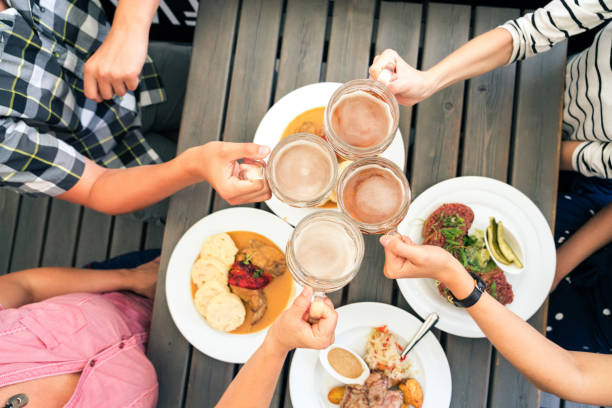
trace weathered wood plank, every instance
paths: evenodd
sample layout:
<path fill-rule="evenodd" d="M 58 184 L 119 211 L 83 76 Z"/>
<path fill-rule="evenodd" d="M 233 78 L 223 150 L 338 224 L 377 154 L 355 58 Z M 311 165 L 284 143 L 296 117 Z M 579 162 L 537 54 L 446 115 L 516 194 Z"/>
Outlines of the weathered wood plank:
<path fill-rule="evenodd" d="M 339 0 L 334 2 L 333 13 L 325 77 L 326 81 L 339 82 L 345 82 L 360 78 L 366 78 L 369 65 L 369 49 L 371 41 L 375 3 L 367 0 Z M 371 238 L 366 239 L 370 244 L 367 251 L 368 257 L 376 265 L 380 264 L 380 254 L 371 254 L 373 245 L 380 245 Z M 342 290 L 327 294 L 336 306 L 341 306 Z M 367 268 L 365 261 L 361 268 L 362 274 Z M 368 271 L 367 274 L 376 273 L 376 271 Z M 383 292 L 387 292 L 386 288 Z"/>
<path fill-rule="evenodd" d="M 83 207 L 61 200 L 55 199 L 50 202 L 51 207 L 42 259 L 41 266 L 72 266 L 73 258 L 76 249 L 80 215 Z"/>
<path fill-rule="evenodd" d="M 161 249 L 162 245 L 164 230 L 164 226 L 149 223 L 147 226 L 146 236 L 145 240 L 144 249 Z"/>
<path fill-rule="evenodd" d="M 40 258 L 42 254 L 45 226 L 47 218 L 47 214 L 50 198 L 45 198 L 24 196 L 21 200 L 20 209 L 15 236 L 14 248 L 9 268 L 10 272 L 39 266 Z"/>
<path fill-rule="evenodd" d="M 412 177 L 412 189 L 414 197 L 433 184 L 456 175 L 462 112 L 463 106 L 464 82 L 459 82 L 435 94 L 417 105 Z M 470 19 L 470 6 L 430 3 L 427 16 L 422 65 L 424 69 L 429 68 L 468 40 Z"/>
<path fill-rule="evenodd" d="M 84 208 L 81 223 L 79 238 L 76 249 L 75 266 L 80 267 L 93 261 L 102 261 L 107 258 L 112 220 L 112 216 L 101 213 L 88 208 Z"/>
<path fill-rule="evenodd" d="M 541 392 L 541 396 L 540 405 L 541 408 L 560 408 L 561 406 L 561 402 L 560 398 L 552 394 L 547 393 L 545 392 Z"/>
<path fill-rule="evenodd" d="M 564 408 L 599 408 L 599 406 L 584 404 L 582 404 L 570 401 L 564 401 Z"/>
<path fill-rule="evenodd" d="M 0 192 L 0 275 L 8 272 L 10 263 L 11 251 L 13 247 L 13 242 L 19 209 L 20 197 L 18 194 L 7 189 L 2 189 Z"/>
<path fill-rule="evenodd" d="M 140 250 L 141 243 L 144 224 L 134 219 L 127 215 L 115 216 L 113 231 L 110 246 L 110 257 L 113 257 L 131 252 Z"/>
<path fill-rule="evenodd" d="M 333 14 L 326 70 L 325 81 L 338 82 L 345 82 L 355 79 L 368 77 L 369 54 L 373 25 L 373 20 L 375 8 L 375 2 L 368 0 L 334 0 Z"/>
<path fill-rule="evenodd" d="M 190 147 L 218 139 L 221 132 L 223 110 L 229 75 L 229 70 L 239 8 L 239 0 L 226 0 L 221 8 L 215 1 L 206 0 L 200 2 L 186 96 L 178 144 L 179 153 Z M 212 191 L 208 184 L 202 183 L 182 190 L 170 199 L 154 308 L 148 353 L 157 371 L 160 385 L 158 407 L 180 407 L 184 399 L 184 393 L 190 357 L 190 346 L 174 325 L 167 306 L 165 292 L 165 276 L 170 254 L 183 233 L 196 221 L 207 213 L 211 202 Z M 230 368 L 219 371 L 202 371 L 203 378 L 220 377 L 226 384 L 232 365 L 225 365 Z M 211 383 L 193 385 L 199 392 L 194 397 L 218 394 Z M 189 400 L 200 406 L 211 406 L 209 398 Z M 200 367 L 207 364 L 196 361 L 195 366 Z M 195 369 L 194 376 L 201 374 Z"/>
<path fill-rule="evenodd" d="M 557 188 L 558 161 L 560 145 L 561 110 L 563 95 L 563 84 L 566 55 L 566 43 L 556 46 L 548 52 L 521 62 L 516 114 L 511 179 L 512 184 L 534 201 L 551 225 L 554 225 Z M 514 407 L 537 406 L 540 392 L 523 377 L 498 353 L 496 352 L 490 402 L 492 407 L 503 406 Z M 543 332 L 545 327 L 547 305 L 545 304 L 529 321 L 534 327 Z"/>
<path fill-rule="evenodd" d="M 513 106 L 515 67 L 509 66 L 469 81 L 465 120 L 464 145 L 461 171 L 462 175 L 479 175 L 496 178 L 505 182 L 509 155 L 510 134 Z M 471 339 L 459 337 L 448 334 L 446 338 L 446 350 L 453 380 L 453 388 L 452 407 L 484 407 L 487 402 L 491 357 L 491 345 L 487 339 Z M 510 19 L 518 16 L 519 10 L 479 7 L 475 9 L 473 33 L 476 36 Z"/>
<path fill-rule="evenodd" d="M 389 47 L 394 49 L 410 63 L 416 65 L 421 27 L 421 5 L 416 4 L 383 2 L 381 5 L 380 18 L 376 39 L 376 47 L 378 53 Z M 378 240 L 380 236 L 365 236 L 366 246 L 366 251 L 360 272 L 349 286 L 347 302 L 351 303 L 361 301 L 378 301 L 391 304 L 394 282 L 384 277 L 382 272 L 384 264 L 384 251 Z M 404 144 L 408 149 L 411 121 L 411 108 L 401 107 L 400 118 L 400 129 L 404 138 Z"/>
<path fill-rule="evenodd" d="M 271 98 L 272 86 L 281 18 L 282 0 L 253 0 L 242 4 L 241 14 L 233 68 L 223 140 L 230 142 L 251 142 L 258 125 L 268 109 Z M 217 194 L 214 201 L 213 212 L 231 206 Z"/>
<path fill-rule="evenodd" d="M 480 175 L 494 178 L 506 182 L 510 146 L 514 93 L 514 85 L 516 74 L 516 63 L 493 71 L 470 80 L 467 85 L 467 106 L 464 130 L 465 134 L 461 175 Z M 477 7 L 475 11 L 474 36 L 479 35 L 511 19 L 517 18 L 520 14 L 519 9 L 510 9 L 487 7 Z"/>
<path fill-rule="evenodd" d="M 320 74 L 321 64 L 323 54 L 327 16 L 328 0 L 288 0 L 287 5 L 286 16 L 284 26 L 281 51 L 275 96 L 275 100 L 300 87 L 311 83 L 318 82 Z"/>

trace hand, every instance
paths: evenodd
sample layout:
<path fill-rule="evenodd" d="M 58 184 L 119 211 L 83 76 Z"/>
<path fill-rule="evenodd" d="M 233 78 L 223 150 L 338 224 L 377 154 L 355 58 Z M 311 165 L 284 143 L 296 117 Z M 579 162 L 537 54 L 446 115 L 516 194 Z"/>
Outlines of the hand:
<path fill-rule="evenodd" d="M 113 23 L 111 30 L 102 44 L 98 49 L 86 62 L 84 70 L 84 92 L 86 97 L 99 103 L 112 98 L 116 95 L 124 96 L 128 90 L 133 91 L 137 88 L 140 74 L 147 56 L 148 38 L 148 30 L 137 30 L 131 29 L 129 24 L 122 25 Z"/>
<path fill-rule="evenodd" d="M 128 283 L 126 288 L 140 295 L 153 299 L 155 294 L 156 285 L 160 264 L 160 257 L 158 257 L 152 261 L 134 268 L 124 270 L 124 277 Z"/>
<path fill-rule="evenodd" d="M 430 74 L 426 71 L 420 71 L 414 68 L 401 58 L 396 51 L 388 49 L 374 58 L 373 62 L 369 69 L 370 77 L 376 80 L 383 70 L 387 69 L 394 73 L 386 87 L 395 95 L 398 102 L 403 105 L 411 106 L 425 99 L 434 93 L 436 89 L 436 83 Z"/>
<path fill-rule="evenodd" d="M 199 180 L 205 180 L 231 205 L 263 201 L 269 199 L 271 195 L 270 190 L 265 180 L 246 180 L 240 178 L 240 172 L 249 164 L 241 164 L 237 161 L 244 158 L 246 163 L 263 160 L 270 153 L 270 148 L 252 143 L 211 142 L 188 150 L 178 157 L 187 162 L 192 171 Z"/>
<path fill-rule="evenodd" d="M 431 278 L 447 283 L 448 277 L 460 270 L 465 271 L 462 265 L 449 253 L 442 248 L 430 245 L 417 245 L 408 236 L 403 236 L 399 238 L 388 236 L 382 236 L 380 241 L 385 249 L 385 260 L 384 273 L 386 277 L 391 279 L 408 278 Z"/>
<path fill-rule="evenodd" d="M 305 287 L 301 294 L 295 299 L 291 307 L 283 312 L 276 320 L 269 330 L 265 341 L 271 349 L 281 353 L 285 353 L 295 348 L 323 349 L 334 343 L 335 338 L 334 335 L 338 316 L 334 309 L 333 304 L 327 297 L 324 302 L 327 306 L 324 313 L 316 323 L 310 325 L 307 321 L 313 294 L 312 288 Z"/>

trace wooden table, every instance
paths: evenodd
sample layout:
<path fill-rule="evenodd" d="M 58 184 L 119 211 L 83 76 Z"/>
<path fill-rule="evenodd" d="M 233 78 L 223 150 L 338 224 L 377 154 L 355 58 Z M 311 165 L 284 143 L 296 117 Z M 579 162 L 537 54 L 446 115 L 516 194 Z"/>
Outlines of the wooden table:
<path fill-rule="evenodd" d="M 365 76 L 374 55 L 386 48 L 395 48 L 411 65 L 428 68 L 475 35 L 520 15 L 520 10 L 430 3 L 425 4 L 362 0 L 227 0 L 223 2 L 201 1 L 198 17 L 186 99 L 179 141 L 179 151 L 213 140 L 249 142 L 266 111 L 279 98 L 298 87 L 318 81 L 344 82 Z M 557 186 L 561 106 L 566 47 L 560 44 L 544 55 L 496 71 L 465 83 L 457 83 L 413 108 L 401 108 L 400 126 L 407 150 L 407 173 L 415 196 L 437 182 L 460 175 L 482 175 L 508 182 L 529 196 L 553 225 Z M 157 369 L 160 383 L 159 407 L 213 407 L 240 367 L 211 359 L 191 347 L 177 330 L 169 314 L 165 294 L 165 272 L 171 252 L 181 235 L 195 222 L 209 213 L 229 206 L 206 185 L 202 183 L 179 192 L 171 200 L 163 244 L 162 260 L 148 353 Z M 452 407 L 539 407 L 539 393 L 484 339 L 473 340 L 437 332 L 450 364 L 453 384 Z M 410 310 L 394 283 L 382 275 L 384 256 L 376 237 L 366 237 L 367 250 L 361 271 L 348 287 L 332 296 L 336 305 L 362 301 L 386 302 Z M 272 407 L 291 407 L 287 379 L 289 358 L 274 397 Z M 529 322 L 543 331 L 546 315 L 544 306 Z"/>

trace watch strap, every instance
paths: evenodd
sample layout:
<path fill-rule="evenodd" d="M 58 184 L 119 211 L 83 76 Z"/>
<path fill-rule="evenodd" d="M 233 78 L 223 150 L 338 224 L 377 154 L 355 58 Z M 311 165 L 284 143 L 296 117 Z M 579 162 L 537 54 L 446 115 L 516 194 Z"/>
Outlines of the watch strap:
<path fill-rule="evenodd" d="M 486 289 L 486 285 L 480 276 L 468 270 L 475 283 L 473 291 L 467 297 L 463 299 L 458 299 L 451 293 L 452 302 L 455 306 L 459 307 L 466 308 L 473 306 L 480 298 Z"/>

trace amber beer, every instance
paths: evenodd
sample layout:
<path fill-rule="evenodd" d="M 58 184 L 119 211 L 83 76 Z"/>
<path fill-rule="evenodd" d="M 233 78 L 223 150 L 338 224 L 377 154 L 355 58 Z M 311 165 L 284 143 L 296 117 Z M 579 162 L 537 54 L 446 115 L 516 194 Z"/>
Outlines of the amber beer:
<path fill-rule="evenodd" d="M 326 108 L 324 116 L 325 134 L 331 146 L 340 156 L 353 160 L 379 155 L 390 145 L 394 138 L 397 130 L 399 118 L 399 110 L 397 102 L 393 95 L 383 83 L 371 80 L 353 80 L 343 85 L 334 92 Z"/>
<path fill-rule="evenodd" d="M 274 195 L 282 201 L 296 207 L 308 207 L 315 206 L 323 201 L 335 186 L 337 175 L 337 161 L 335 153 L 326 141 L 320 137 L 312 134 L 301 133 L 288 136 L 281 141 L 271 152 L 265 172 L 265 178 L 268 182 Z"/>
<path fill-rule="evenodd" d="M 392 231 L 406 215 L 410 202 L 410 190 L 408 182 L 401 169 L 388 160 L 379 157 L 368 159 L 361 159 L 351 164 L 342 175 L 338 183 L 338 204 L 341 209 L 356 221 L 362 231 L 368 233 L 380 233 Z"/>
<path fill-rule="evenodd" d="M 317 292 L 323 293 L 338 290 L 350 282 L 358 271 L 364 254 L 364 242 L 362 234 L 356 224 L 346 215 L 336 211 L 322 210 L 312 213 L 300 221 L 295 228 L 287 246 L 286 255 L 287 264 L 294 279 L 301 284 L 312 287 Z"/>

